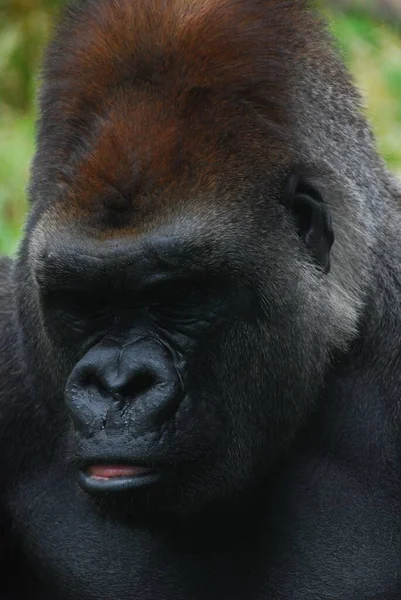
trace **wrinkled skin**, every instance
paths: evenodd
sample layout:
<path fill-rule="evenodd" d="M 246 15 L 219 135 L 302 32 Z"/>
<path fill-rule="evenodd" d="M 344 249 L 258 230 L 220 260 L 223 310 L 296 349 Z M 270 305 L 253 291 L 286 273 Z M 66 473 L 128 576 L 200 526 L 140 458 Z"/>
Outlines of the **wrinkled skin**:
<path fill-rule="evenodd" d="M 46 56 L 37 147 L 30 186 L 31 207 L 18 258 L 0 260 L 0 441 L 2 485 L 0 495 L 2 580 L 0 598 L 50 600 L 255 600 L 396 600 L 401 594 L 401 494 L 399 405 L 401 394 L 401 267 L 399 190 L 377 154 L 371 132 L 360 112 L 360 101 L 323 28 L 305 3 L 246 0 L 115 2 L 85 0 L 66 9 Z"/>

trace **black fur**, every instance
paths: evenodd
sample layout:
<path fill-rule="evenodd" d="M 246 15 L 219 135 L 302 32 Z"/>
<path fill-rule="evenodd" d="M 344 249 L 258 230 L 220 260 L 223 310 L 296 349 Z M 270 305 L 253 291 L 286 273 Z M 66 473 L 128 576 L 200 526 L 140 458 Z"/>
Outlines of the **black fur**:
<path fill-rule="evenodd" d="M 205 7 L 222 4 L 200 37 L 199 48 L 210 32 L 220 42 L 235 10 L 253 35 L 243 37 L 245 62 L 236 53 L 226 71 L 206 53 L 201 61 L 202 77 L 213 74 L 195 88 L 189 63 L 178 69 L 172 36 L 165 33 L 178 2 L 149 0 L 145 19 L 141 2 L 87 1 L 70 8 L 48 53 L 41 102 L 42 116 L 31 185 L 32 204 L 18 258 L 0 260 L 0 519 L 0 599 L 75 600 L 398 600 L 401 596 L 401 262 L 399 189 L 378 155 L 357 94 L 322 29 L 303 2 L 205 0 Z M 154 484 L 133 490 L 103 493 L 88 474 L 92 465 L 108 461 L 152 468 L 162 478 Z M 141 44 L 150 41 L 136 81 L 123 59 L 115 70 L 115 47 L 130 48 L 122 30 L 115 36 L 112 17 L 120 10 L 141 26 Z M 185 136 L 174 148 L 171 178 L 165 129 L 176 132 L 183 122 Z M 148 105 L 158 107 L 162 98 L 163 111 L 148 115 L 149 139 L 135 137 Z M 186 86 L 201 91 L 200 101 L 179 113 Z M 266 82 L 276 82 L 284 109 L 266 101 Z M 255 37 L 255 70 L 239 85 Z M 114 130 L 111 155 L 99 141 L 108 125 Z M 112 74 L 112 90 L 95 87 L 105 73 Z M 160 153 L 149 172 L 132 167 Z M 136 182 L 122 176 L 125 159 Z M 281 17 L 280 31 L 262 29 Z M 219 81 L 233 74 L 235 91 Z M 73 60 L 83 58 L 82 69 L 75 77 Z M 169 121 L 171 110 L 177 110 L 181 121 Z M 151 127 L 159 127 L 160 138 L 152 139 Z M 281 56 L 284 69 L 278 73 L 276 59 Z M 178 75 L 178 83 L 169 87 L 166 82 Z M 106 167 L 116 155 L 115 171 Z M 175 102 L 169 97 L 182 85 Z M 266 33 L 266 48 L 257 36 Z"/>

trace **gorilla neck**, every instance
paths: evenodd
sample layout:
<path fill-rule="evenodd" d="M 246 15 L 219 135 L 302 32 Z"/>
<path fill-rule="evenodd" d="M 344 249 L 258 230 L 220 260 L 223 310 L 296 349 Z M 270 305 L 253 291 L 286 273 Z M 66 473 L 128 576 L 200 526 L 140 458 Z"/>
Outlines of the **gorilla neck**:
<path fill-rule="evenodd" d="M 399 309 L 401 294 L 401 254 L 397 237 L 399 229 L 397 223 L 393 223 L 386 232 L 382 231 L 377 249 L 372 249 L 375 265 L 367 302 L 359 328 L 360 334 L 348 353 L 336 359 L 334 368 L 327 377 L 323 402 L 309 426 L 305 439 L 312 440 L 302 446 L 314 453 L 322 451 L 361 475 L 376 479 L 382 485 L 388 485 L 390 480 L 398 482 L 401 475 L 400 462 L 394 458 L 396 445 L 399 438 L 399 393 L 401 386 L 401 326 Z M 392 473 L 389 479 L 389 467 Z"/>
<path fill-rule="evenodd" d="M 380 227 L 377 243 L 371 250 L 373 267 L 370 286 L 368 290 L 364 313 L 361 319 L 359 328 L 360 334 L 348 357 L 348 364 L 359 371 L 369 371 L 372 379 L 377 378 L 384 386 L 389 377 L 389 385 L 385 397 L 400 390 L 392 378 L 400 372 L 401 322 L 399 309 L 401 293 L 401 249 L 399 241 L 399 233 L 401 225 L 398 207 L 391 215 L 386 218 L 386 223 Z"/>

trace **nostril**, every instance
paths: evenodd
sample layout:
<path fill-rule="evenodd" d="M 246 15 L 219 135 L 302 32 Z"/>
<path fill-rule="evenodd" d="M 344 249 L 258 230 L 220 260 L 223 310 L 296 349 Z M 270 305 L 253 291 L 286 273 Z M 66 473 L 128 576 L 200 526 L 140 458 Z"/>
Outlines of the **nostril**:
<path fill-rule="evenodd" d="M 92 365 L 85 365 L 84 367 L 78 370 L 75 374 L 74 382 L 80 389 L 95 392 L 106 398 L 114 394 L 109 382 L 107 376 L 94 366 Z"/>
<path fill-rule="evenodd" d="M 155 370 L 146 365 L 128 368 L 119 372 L 115 369 L 104 369 L 96 368 L 96 365 L 86 365 L 75 373 L 74 382 L 79 388 L 94 392 L 105 398 L 112 398 L 119 402 L 126 400 L 133 400 L 155 388 L 160 381 L 160 378 Z"/>
<path fill-rule="evenodd" d="M 82 388 L 97 387 L 97 376 L 95 370 L 92 366 L 85 366 L 86 367 L 75 369 L 73 375 L 74 383 Z"/>
<path fill-rule="evenodd" d="M 98 373 L 96 369 L 92 368 L 87 368 L 82 371 L 80 379 L 80 385 L 84 388 L 96 390 L 103 396 L 110 396 L 110 389 L 107 380 Z"/>
<path fill-rule="evenodd" d="M 134 398 L 144 394 L 156 385 L 156 377 L 149 371 L 145 370 L 135 373 L 131 380 L 119 390 L 120 394 L 125 396 L 129 396 Z"/>

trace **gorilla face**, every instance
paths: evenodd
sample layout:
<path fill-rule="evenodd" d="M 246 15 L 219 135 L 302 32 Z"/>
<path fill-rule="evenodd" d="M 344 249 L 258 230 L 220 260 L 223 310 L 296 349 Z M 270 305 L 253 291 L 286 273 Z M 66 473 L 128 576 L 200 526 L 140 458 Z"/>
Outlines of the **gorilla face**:
<path fill-rule="evenodd" d="M 204 214 L 175 216 L 162 226 L 145 227 L 136 237 L 99 237 L 95 230 L 63 227 L 45 232 L 42 224 L 50 219 L 45 210 L 31 226 L 29 256 L 33 293 L 43 328 L 37 342 L 48 361 L 46 369 L 52 373 L 55 397 L 62 391 L 69 418 L 68 448 L 79 484 L 87 492 L 103 499 L 122 497 L 131 507 L 184 512 L 199 510 L 202 506 L 235 497 L 260 481 L 296 432 L 320 387 L 331 346 L 339 345 L 332 328 L 332 304 L 324 286 L 333 236 L 324 203 L 313 188 L 293 177 L 282 192 L 282 203 L 272 203 L 267 216 L 264 202 L 262 216 L 257 200 L 246 208 L 240 203 L 209 218 Z"/>
<path fill-rule="evenodd" d="M 73 459 L 74 472 L 84 490 L 104 499 L 124 497 L 130 505 L 187 512 L 233 497 L 258 484 L 291 441 L 319 393 L 332 350 L 343 348 L 355 332 L 356 303 L 349 280 L 344 280 L 344 253 L 338 252 L 329 271 L 333 234 L 328 206 L 342 201 L 333 194 L 326 200 L 324 191 L 333 188 L 329 172 L 311 180 L 315 162 L 301 151 L 293 111 L 294 78 L 305 39 L 296 35 L 302 20 L 309 37 L 309 16 L 294 5 L 283 20 L 281 12 L 229 2 L 223 20 L 219 4 L 210 3 L 202 13 L 180 3 L 121 3 L 69 8 L 45 59 L 38 144 L 30 190 L 33 203 L 17 271 L 23 341 L 38 405 L 46 403 L 66 437 L 56 440 Z M 200 40 L 211 38 L 199 54 Z M 283 57 L 282 47 L 288 48 L 288 63 Z"/>

